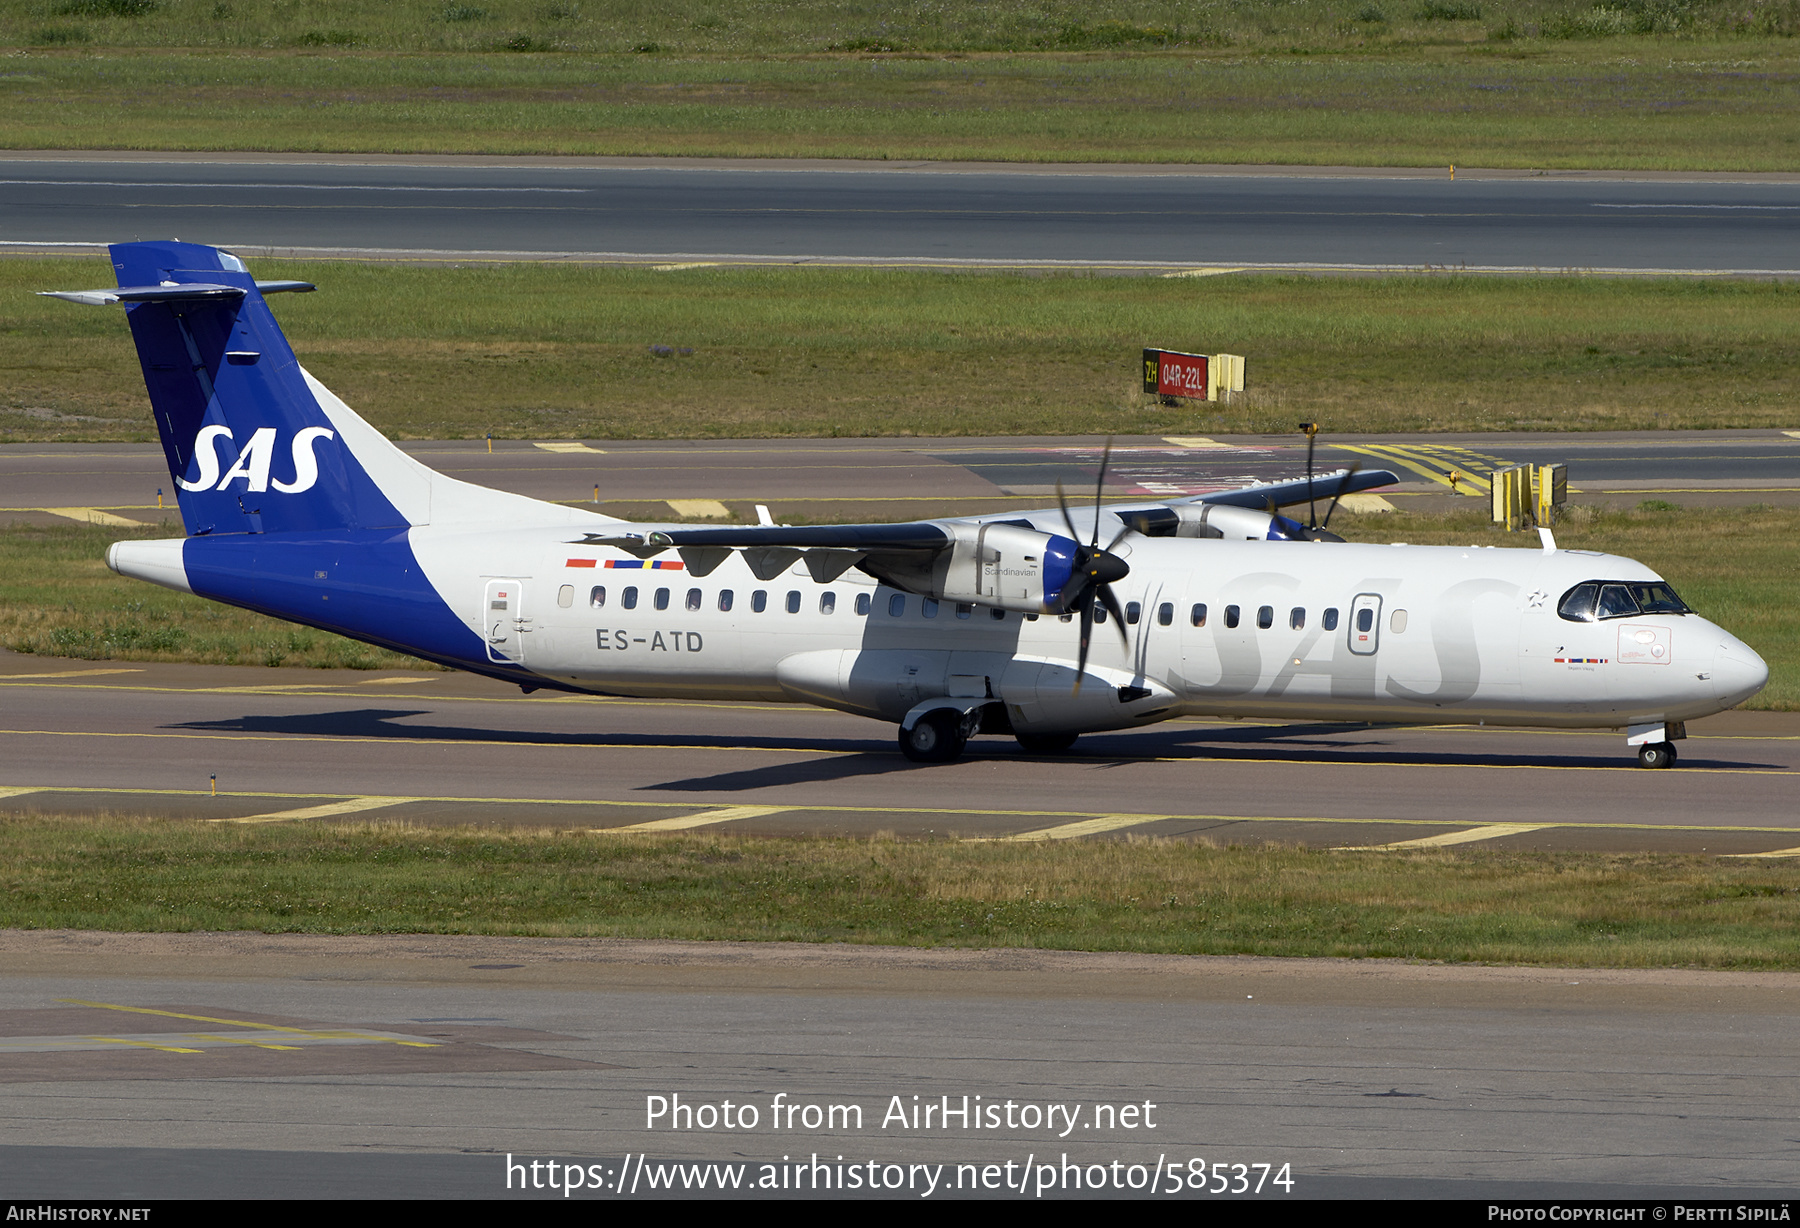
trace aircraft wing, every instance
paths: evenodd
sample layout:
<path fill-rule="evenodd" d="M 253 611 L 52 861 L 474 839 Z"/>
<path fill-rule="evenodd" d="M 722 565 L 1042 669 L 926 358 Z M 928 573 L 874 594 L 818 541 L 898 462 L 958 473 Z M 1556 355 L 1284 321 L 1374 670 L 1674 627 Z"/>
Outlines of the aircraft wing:
<path fill-rule="evenodd" d="M 1204 503 L 1265 510 L 1272 505 L 1278 508 L 1316 501 L 1328 501 L 1338 496 L 1398 483 L 1400 479 L 1393 471 L 1340 469 L 1332 473 L 1315 475 L 1310 482 L 1304 478 L 1248 486 L 1174 501 L 1178 503 Z"/>

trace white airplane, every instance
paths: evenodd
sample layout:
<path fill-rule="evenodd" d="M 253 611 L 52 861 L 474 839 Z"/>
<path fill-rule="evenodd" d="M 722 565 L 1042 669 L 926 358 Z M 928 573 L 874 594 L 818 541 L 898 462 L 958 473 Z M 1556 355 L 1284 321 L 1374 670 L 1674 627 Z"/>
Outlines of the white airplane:
<path fill-rule="evenodd" d="M 915 761 L 952 761 L 975 733 L 1011 734 L 1030 753 L 1066 751 L 1080 733 L 1144 726 L 1179 716 L 1625 729 L 1644 767 L 1670 767 L 1686 721 L 1739 705 L 1766 684 L 1767 666 L 1750 647 L 1691 611 L 1659 575 L 1631 559 L 1578 550 L 1470 548 L 1350 544 L 1274 510 L 1397 481 L 1393 473 L 1348 471 L 1187 499 L 878 525 L 702 527 L 636 523 L 451 480 L 405 455 L 300 366 L 264 301 L 271 292 L 312 290 L 305 282 L 257 282 L 230 252 L 175 241 L 112 246 L 119 289 L 46 293 L 84 304 L 124 303 L 189 536 L 113 544 L 107 562 L 118 573 L 536 689 L 623 696 L 728 698 L 806 702 L 898 724 L 900 749 Z"/>

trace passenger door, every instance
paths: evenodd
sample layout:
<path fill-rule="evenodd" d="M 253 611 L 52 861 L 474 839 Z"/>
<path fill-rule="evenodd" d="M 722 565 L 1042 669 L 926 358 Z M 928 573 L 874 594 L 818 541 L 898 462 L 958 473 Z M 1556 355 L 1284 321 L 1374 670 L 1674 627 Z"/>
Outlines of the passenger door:
<path fill-rule="evenodd" d="M 1378 649 L 1381 618 L 1382 599 L 1378 594 L 1364 593 L 1356 596 L 1350 609 L 1347 634 L 1349 650 L 1355 655 L 1374 655 Z"/>

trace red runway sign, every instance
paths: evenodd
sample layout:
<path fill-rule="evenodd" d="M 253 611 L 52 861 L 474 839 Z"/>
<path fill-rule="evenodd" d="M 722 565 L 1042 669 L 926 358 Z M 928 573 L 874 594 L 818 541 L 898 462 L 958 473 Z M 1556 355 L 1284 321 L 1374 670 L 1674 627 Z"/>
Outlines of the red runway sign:
<path fill-rule="evenodd" d="M 1210 399 L 1209 356 L 1151 349 L 1144 349 L 1144 392 L 1160 395 L 1205 400 Z"/>

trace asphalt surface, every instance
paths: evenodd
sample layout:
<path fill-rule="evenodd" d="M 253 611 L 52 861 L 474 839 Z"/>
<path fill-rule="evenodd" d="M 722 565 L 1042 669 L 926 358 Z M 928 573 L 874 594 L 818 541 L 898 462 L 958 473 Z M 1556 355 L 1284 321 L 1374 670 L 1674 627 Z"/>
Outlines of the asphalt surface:
<path fill-rule="evenodd" d="M 1391 963 L 575 940 L 264 935 L 111 935 L 0 931 L 1 1197 L 12 1199 L 226 1197 L 555 1198 L 552 1189 L 521 1191 L 535 1161 L 575 1162 L 599 1184 L 573 1197 L 663 1197 L 671 1160 L 746 1165 L 747 1184 L 818 1156 L 827 1180 L 874 1161 L 889 1198 L 1040 1198 L 1078 1165 L 1082 1197 L 1145 1197 L 1150 1171 L 1174 1169 L 1183 1195 L 1264 1181 L 1262 1198 L 1791 1198 L 1797 1186 L 1791 1125 L 1800 1106 L 1800 980 L 1790 974 L 1439 967 Z M 756 1107 L 753 1127 L 671 1128 L 673 1116 L 651 1121 L 656 1096 L 668 1104 Z M 964 1105 L 997 1109 L 992 1129 L 911 1118 L 915 1106 Z M 800 1106 L 775 1129 L 774 1105 Z"/>
<path fill-rule="evenodd" d="M 958 764 L 915 766 L 899 753 L 891 725 L 799 705 L 528 696 L 503 684 L 463 674 L 302 670 L 73 661 L 0 653 L 0 807 L 21 813 L 121 811 L 184 818 L 281 822 L 352 815 L 421 823 L 486 823 L 597 829 L 712 830 L 747 835 L 898 835 L 904 838 L 1112 838 L 1132 834 L 1233 843 L 1295 842 L 1319 847 L 1478 844 L 1497 848 L 1704 852 L 1716 855 L 1800 854 L 1800 815 L 1792 804 L 1800 766 L 1800 715 L 1735 712 L 1691 723 L 1675 770 L 1644 771 L 1619 733 L 1177 720 L 1139 731 L 1085 736 L 1068 757 L 1027 758 L 1010 738 L 976 737 Z"/>
<path fill-rule="evenodd" d="M 1419 171 L 1253 173 L 1141 167 L 1069 170 L 708 162 L 419 158 L 323 160 L 241 155 L 147 161 L 13 156 L 0 164 L 0 250 L 22 243 L 93 243 L 177 236 L 255 254 L 266 251 L 412 254 L 526 253 L 611 259 L 1089 264 L 1127 271 L 1187 267 L 1453 268 L 1710 272 L 1792 275 L 1800 271 L 1800 185 L 1790 177 L 1639 177 L 1472 175 L 1423 179 Z"/>
<path fill-rule="evenodd" d="M 754 522 L 754 503 L 767 503 L 779 515 L 817 519 L 889 520 L 1053 504 L 1058 481 L 1071 493 L 1093 490 L 1105 441 L 1093 439 L 858 439 L 552 443 L 462 441 L 406 443 L 404 449 L 449 476 L 546 500 L 591 503 L 604 512 L 643 520 L 731 512 Z M 1336 438 L 1319 443 L 1316 465 L 1319 473 L 1354 464 L 1396 472 L 1403 481 L 1378 493 L 1396 507 L 1436 511 L 1486 501 L 1492 469 L 1509 463 L 1568 463 L 1573 501 L 1628 505 L 1654 498 L 1683 505 L 1800 504 L 1800 432 L 1748 431 Z M 0 518 L 38 523 L 99 518 L 104 522 L 154 523 L 176 515 L 167 468 L 157 444 L 28 444 L 0 445 Z M 1118 437 L 1107 472 L 1107 497 L 1122 499 L 1176 497 L 1305 474 L 1305 446 L 1297 437 L 1230 436 L 1220 439 Z M 714 502 L 724 507 L 670 507 L 669 500 Z"/>

